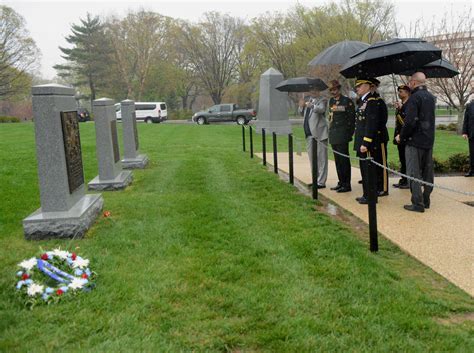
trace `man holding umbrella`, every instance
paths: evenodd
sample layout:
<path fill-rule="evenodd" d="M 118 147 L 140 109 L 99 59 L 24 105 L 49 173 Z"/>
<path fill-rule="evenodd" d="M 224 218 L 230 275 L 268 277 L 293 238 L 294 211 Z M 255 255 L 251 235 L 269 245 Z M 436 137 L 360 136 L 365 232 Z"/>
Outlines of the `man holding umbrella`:
<path fill-rule="evenodd" d="M 421 72 L 416 72 L 411 77 L 408 83 L 412 93 L 406 104 L 406 117 L 400 135 L 396 137 L 397 142 L 402 142 L 406 144 L 405 152 L 407 167 L 407 174 L 411 177 L 422 180 L 429 183 L 433 183 L 434 178 L 433 161 L 432 155 L 435 133 L 435 117 L 436 99 L 427 89 L 425 84 L 426 80 L 425 74 Z M 421 184 L 415 181 L 410 181 L 411 199 L 412 204 L 403 206 L 407 211 L 423 212 L 430 207 L 430 197 L 433 187 L 429 185 L 423 185 L 423 193 Z"/>
<path fill-rule="evenodd" d="M 332 97 L 329 101 L 329 141 L 334 152 L 334 157 L 338 178 L 338 184 L 330 190 L 335 190 L 340 193 L 351 191 L 351 165 L 349 159 L 336 153 L 337 152 L 347 155 L 349 154 L 349 143 L 352 139 L 354 131 L 355 117 L 355 109 L 354 104 L 351 99 L 341 94 L 341 84 L 336 80 L 332 80 L 329 89 Z"/>
<path fill-rule="evenodd" d="M 411 90 L 407 85 L 400 85 L 398 88 L 398 96 L 402 102 L 395 102 L 395 106 L 396 110 L 395 115 L 395 125 L 394 138 L 393 142 L 397 147 L 401 166 L 400 173 L 406 174 L 406 165 L 405 150 L 405 146 L 402 142 L 398 142 L 396 138 L 398 134 L 399 135 L 404 124 L 405 117 L 406 103 L 410 96 Z M 393 184 L 394 187 L 402 189 L 409 189 L 407 177 L 401 177 L 400 181 L 396 184 Z"/>
<path fill-rule="evenodd" d="M 312 144 L 317 142 L 313 141 L 313 137 L 326 147 L 322 146 L 318 146 L 317 161 L 318 166 L 317 187 L 318 189 L 325 188 L 328 172 L 328 154 L 327 150 L 328 138 L 328 126 L 325 114 L 327 107 L 327 99 L 321 96 L 321 92 L 315 88 L 310 91 L 311 99 L 305 103 L 305 108 L 304 129 L 307 142 L 307 151 L 311 165 L 312 167 Z"/>

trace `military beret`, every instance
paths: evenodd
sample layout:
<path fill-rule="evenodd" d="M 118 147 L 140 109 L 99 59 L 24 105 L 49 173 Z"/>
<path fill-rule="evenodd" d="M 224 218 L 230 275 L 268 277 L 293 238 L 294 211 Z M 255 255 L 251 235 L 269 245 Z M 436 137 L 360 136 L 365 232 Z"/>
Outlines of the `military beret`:
<path fill-rule="evenodd" d="M 371 81 L 373 85 L 378 86 L 380 85 L 380 81 L 378 79 L 374 78 L 370 78 L 370 82 Z"/>
<path fill-rule="evenodd" d="M 355 85 L 356 87 L 360 85 L 365 83 L 370 85 L 373 84 L 370 78 L 357 78 L 355 82 Z"/>
<path fill-rule="evenodd" d="M 411 92 L 411 89 L 406 85 L 399 85 L 397 89 L 400 90 L 404 90 L 408 92 Z"/>

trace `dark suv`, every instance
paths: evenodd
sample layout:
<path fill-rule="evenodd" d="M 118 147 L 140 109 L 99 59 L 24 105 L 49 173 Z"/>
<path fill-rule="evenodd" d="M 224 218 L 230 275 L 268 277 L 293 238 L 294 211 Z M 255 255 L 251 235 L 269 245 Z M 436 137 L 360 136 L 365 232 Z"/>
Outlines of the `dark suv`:
<path fill-rule="evenodd" d="M 83 122 L 90 121 L 90 115 L 87 109 L 83 108 L 78 108 L 77 111 L 78 116 L 78 120 L 79 122 Z"/>

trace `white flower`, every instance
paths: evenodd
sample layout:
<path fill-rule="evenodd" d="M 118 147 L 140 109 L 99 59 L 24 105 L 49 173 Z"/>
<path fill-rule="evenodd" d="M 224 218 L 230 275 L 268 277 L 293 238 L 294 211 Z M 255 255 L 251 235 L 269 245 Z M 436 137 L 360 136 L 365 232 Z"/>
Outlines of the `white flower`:
<path fill-rule="evenodd" d="M 65 259 L 69 256 L 69 252 L 61 250 L 62 249 L 57 248 L 52 251 L 53 256 L 54 255 L 57 256 L 62 259 Z"/>
<path fill-rule="evenodd" d="M 73 268 L 78 268 L 76 267 L 83 268 L 88 267 L 89 263 L 89 261 L 88 259 L 84 259 L 78 256 L 74 261 L 73 264 Z"/>
<path fill-rule="evenodd" d="M 33 257 L 28 260 L 25 260 L 23 261 L 19 264 L 17 265 L 23 268 L 28 271 L 32 269 L 37 263 L 37 259 Z"/>
<path fill-rule="evenodd" d="M 44 286 L 42 285 L 40 285 L 33 283 L 28 287 L 27 292 L 27 294 L 30 296 L 34 296 L 34 295 L 43 293 Z"/>
<path fill-rule="evenodd" d="M 88 281 L 87 279 L 79 278 L 74 278 L 70 284 L 69 283 L 68 287 L 74 290 L 77 289 L 81 289 Z"/>

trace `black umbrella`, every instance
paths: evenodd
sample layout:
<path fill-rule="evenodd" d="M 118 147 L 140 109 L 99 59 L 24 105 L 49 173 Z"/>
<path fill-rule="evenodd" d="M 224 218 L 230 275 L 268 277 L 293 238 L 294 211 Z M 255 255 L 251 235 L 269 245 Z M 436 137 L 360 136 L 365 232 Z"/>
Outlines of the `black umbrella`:
<path fill-rule="evenodd" d="M 283 81 L 278 84 L 275 88 L 280 91 L 285 92 L 306 92 L 312 89 L 316 89 L 317 90 L 322 91 L 328 88 L 328 87 L 321 79 L 317 78 L 301 77 L 291 78 Z"/>
<path fill-rule="evenodd" d="M 364 76 L 369 77 L 374 77 L 392 74 L 398 74 L 405 71 L 418 68 L 435 60 L 441 60 L 441 50 L 432 44 L 420 39 L 409 38 L 405 39 L 394 38 L 390 40 L 378 42 L 356 54 L 344 65 L 340 73 L 347 78 L 360 77 Z"/>
<path fill-rule="evenodd" d="M 329 47 L 315 57 L 309 62 L 308 66 L 331 65 L 342 65 L 346 64 L 349 60 L 351 56 L 369 47 L 369 44 L 363 42 L 357 41 L 349 41 L 345 40 L 337 43 Z"/>
<path fill-rule="evenodd" d="M 445 59 L 440 59 L 442 60 L 437 60 L 427 64 L 417 69 L 408 70 L 400 73 L 402 75 L 410 76 L 417 72 L 423 72 L 427 78 L 451 78 L 459 74 L 457 70 L 450 62 Z"/>

